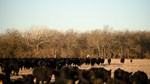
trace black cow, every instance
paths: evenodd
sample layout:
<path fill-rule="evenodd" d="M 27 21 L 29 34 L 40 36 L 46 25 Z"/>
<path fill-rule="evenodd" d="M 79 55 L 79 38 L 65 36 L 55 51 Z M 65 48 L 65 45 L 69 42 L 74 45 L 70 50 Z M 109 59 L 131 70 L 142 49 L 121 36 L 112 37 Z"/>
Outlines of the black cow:
<path fill-rule="evenodd" d="M 84 60 L 85 64 L 88 65 L 90 64 L 90 58 L 86 57 Z"/>
<path fill-rule="evenodd" d="M 95 80 L 100 79 L 102 83 L 106 82 L 110 77 L 111 79 L 111 70 L 107 70 L 103 68 L 92 68 L 91 67 L 90 72 L 95 74 L 94 75 L 93 77 L 96 78 L 93 80 L 97 79 Z"/>
<path fill-rule="evenodd" d="M 19 69 L 20 69 L 19 62 L 17 60 L 15 61 L 16 60 L 12 61 L 9 65 L 13 72 L 12 75 L 17 75 L 18 77 Z"/>
<path fill-rule="evenodd" d="M 8 59 L 3 62 L 1 68 L 2 68 L 2 72 L 4 72 L 6 74 L 11 74 L 13 70 L 14 73 L 12 74 L 18 75 L 20 67 L 18 60 L 19 59 L 15 59 L 11 58 L 13 59 Z"/>
<path fill-rule="evenodd" d="M 40 80 L 43 84 L 45 80 L 47 83 L 48 84 L 49 84 L 50 81 L 52 76 L 53 70 L 44 66 L 39 66 L 41 67 L 35 67 L 33 71 L 33 75 L 35 76 L 36 80 L 36 84 L 39 84 Z"/>
<path fill-rule="evenodd" d="M 107 80 L 111 78 L 111 70 L 109 71 L 103 68 L 92 68 L 88 70 L 80 70 L 79 79 L 79 84 L 102 84 L 106 82 Z"/>
<path fill-rule="evenodd" d="M 34 82 L 35 77 L 31 74 L 29 74 L 24 76 L 23 75 L 24 80 L 24 84 L 34 84 L 35 80 Z"/>
<path fill-rule="evenodd" d="M 91 66 L 95 66 L 93 65 L 96 64 L 97 59 L 95 58 L 91 58 Z"/>
<path fill-rule="evenodd" d="M 131 58 L 130 62 L 132 63 L 133 60 Z"/>
<path fill-rule="evenodd" d="M 55 79 L 55 80 L 54 84 L 75 84 L 75 80 L 76 82 L 79 78 L 78 71 L 80 70 L 76 67 L 64 67 L 60 70 L 54 71 Z"/>
<path fill-rule="evenodd" d="M 130 73 L 119 68 L 117 69 L 116 69 L 114 73 L 114 77 L 115 79 L 123 81 L 127 84 L 131 81 L 129 80 L 132 73 L 133 72 Z"/>
<path fill-rule="evenodd" d="M 125 62 L 125 58 L 123 57 L 121 57 L 120 62 L 123 63 Z"/>
<path fill-rule="evenodd" d="M 107 58 L 109 59 L 107 60 L 109 65 L 111 62 L 111 58 Z"/>
<path fill-rule="evenodd" d="M 81 66 L 82 64 L 81 60 L 78 58 L 72 58 L 72 61 L 75 66 Z"/>
<path fill-rule="evenodd" d="M 95 74 L 91 74 L 89 70 L 80 70 L 79 75 L 79 83 L 77 84 L 91 84 L 92 83 L 91 78 L 92 80 L 92 75 L 95 76 L 93 75 Z"/>
<path fill-rule="evenodd" d="M 10 82 L 10 75 L 12 71 L 12 70 L 9 60 L 7 60 L 3 62 L 2 67 L 2 72 L 5 74 L 4 79 L 6 81 L 3 81 L 7 84 L 11 83 Z"/>
<path fill-rule="evenodd" d="M 56 69 L 57 63 L 55 59 L 53 58 L 48 58 L 47 61 L 47 65 L 45 65 L 49 68 Z"/>
<path fill-rule="evenodd" d="M 142 71 L 138 71 L 134 73 L 130 78 L 130 82 L 133 84 L 148 84 L 148 77 L 146 73 Z"/>
<path fill-rule="evenodd" d="M 105 60 L 104 58 L 101 58 L 101 64 L 104 64 Z"/>
<path fill-rule="evenodd" d="M 101 58 L 97 58 L 96 60 L 96 64 L 99 65 L 101 62 Z"/>

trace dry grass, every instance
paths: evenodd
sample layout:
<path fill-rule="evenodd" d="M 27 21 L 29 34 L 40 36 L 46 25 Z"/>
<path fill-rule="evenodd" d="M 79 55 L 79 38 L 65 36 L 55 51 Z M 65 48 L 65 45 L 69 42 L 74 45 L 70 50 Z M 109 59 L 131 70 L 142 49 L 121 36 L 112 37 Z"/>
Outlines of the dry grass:
<path fill-rule="evenodd" d="M 111 65 L 108 65 L 107 61 L 106 59 L 104 65 L 98 65 L 92 66 L 93 67 L 104 67 L 106 69 L 110 70 L 111 68 L 112 72 L 112 78 L 113 76 L 114 70 L 115 70 L 119 68 L 123 69 L 123 70 L 131 72 L 135 72 L 139 70 L 142 71 L 144 71 L 146 74 L 147 72 L 147 74 L 150 80 L 150 59 L 133 59 L 132 63 L 131 64 L 130 59 L 126 59 L 124 64 L 120 63 L 120 59 L 112 59 Z M 91 66 L 86 66 L 84 65 L 80 68 L 85 69 L 87 69 L 91 68 L 92 67 Z"/>

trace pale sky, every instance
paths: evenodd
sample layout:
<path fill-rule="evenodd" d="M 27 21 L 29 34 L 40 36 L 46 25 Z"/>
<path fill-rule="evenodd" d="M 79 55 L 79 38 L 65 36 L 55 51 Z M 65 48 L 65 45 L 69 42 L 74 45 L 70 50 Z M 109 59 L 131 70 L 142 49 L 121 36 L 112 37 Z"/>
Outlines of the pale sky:
<path fill-rule="evenodd" d="M 150 0 L 0 0 L 0 31 L 4 31 L 9 28 L 9 29 L 13 28 L 21 30 L 25 30 L 30 28 L 30 27 L 34 25 L 39 26 L 45 26 L 52 29 L 61 30 L 65 30 L 72 29 L 80 31 L 86 31 L 101 28 L 105 25 L 109 25 L 111 27 L 115 30 L 127 30 L 125 29 L 134 30 L 146 30 L 150 31 Z"/>

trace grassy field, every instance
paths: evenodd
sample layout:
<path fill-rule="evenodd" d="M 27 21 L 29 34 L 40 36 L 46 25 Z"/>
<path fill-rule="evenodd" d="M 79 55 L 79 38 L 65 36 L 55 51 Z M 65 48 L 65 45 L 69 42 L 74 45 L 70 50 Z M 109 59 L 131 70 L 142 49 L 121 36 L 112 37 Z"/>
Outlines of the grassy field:
<path fill-rule="evenodd" d="M 93 65 L 95 66 L 88 65 L 84 65 L 84 64 L 80 67 L 78 68 L 83 69 L 90 69 L 92 67 L 103 67 L 108 70 L 110 70 L 111 68 L 112 72 L 112 78 L 113 76 L 114 70 L 116 70 L 118 68 L 124 69 L 125 71 L 134 72 L 138 71 L 138 70 L 146 72 L 150 80 L 150 59 L 133 59 L 133 61 L 131 64 L 130 59 L 125 59 L 125 63 L 124 64 L 120 63 L 120 59 L 112 59 L 111 65 L 108 65 L 107 60 L 104 61 L 106 62 L 102 65 Z M 30 69 L 23 69 L 25 70 L 21 70 L 19 73 L 19 75 L 28 74 L 32 74 L 32 69 L 28 70 Z"/>
<path fill-rule="evenodd" d="M 109 66 L 106 59 L 104 65 L 99 65 L 91 66 L 83 65 L 79 68 L 86 69 L 88 69 L 92 67 L 103 67 L 108 70 L 110 70 L 111 68 L 112 72 L 112 78 L 113 76 L 114 70 L 118 69 L 119 68 L 123 69 L 123 70 L 131 72 L 135 72 L 139 70 L 142 71 L 144 71 L 146 74 L 147 72 L 147 74 L 150 80 L 150 59 L 133 59 L 132 63 L 131 64 L 130 59 L 125 59 L 125 62 L 123 63 L 124 64 L 120 63 L 120 59 L 112 59 L 112 61 L 110 65 Z"/>

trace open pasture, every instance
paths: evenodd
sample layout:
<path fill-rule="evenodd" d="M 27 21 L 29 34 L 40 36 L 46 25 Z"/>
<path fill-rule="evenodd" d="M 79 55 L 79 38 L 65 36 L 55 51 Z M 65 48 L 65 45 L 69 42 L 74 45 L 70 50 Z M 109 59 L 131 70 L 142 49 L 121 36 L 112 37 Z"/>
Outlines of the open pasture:
<path fill-rule="evenodd" d="M 150 59 L 131 59 L 133 60 L 131 64 L 130 59 L 125 59 L 125 61 L 122 65 L 122 63 L 120 63 L 120 59 L 113 59 L 112 58 L 111 63 L 112 64 L 108 65 L 106 58 L 105 61 L 104 65 L 97 65 L 93 66 L 87 65 L 83 65 L 79 68 L 84 69 L 88 69 L 92 67 L 104 67 L 106 69 L 110 70 L 111 68 L 112 72 L 112 76 L 113 76 L 114 70 L 118 69 L 119 68 L 123 69 L 123 70 L 131 72 L 135 72 L 139 70 L 142 71 L 144 71 L 146 74 L 147 72 L 147 74 L 150 80 Z"/>

